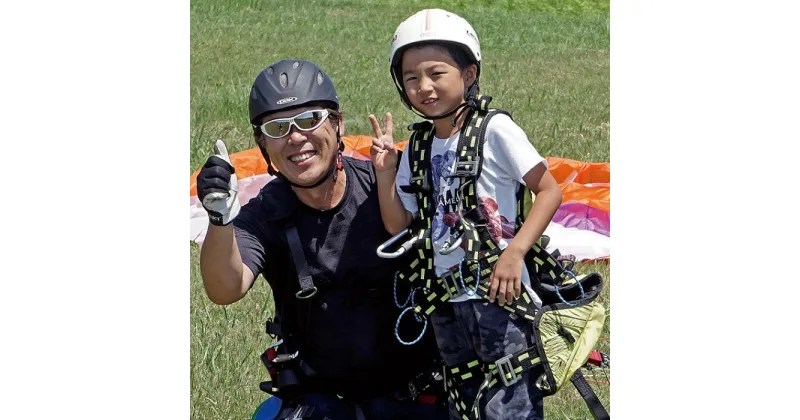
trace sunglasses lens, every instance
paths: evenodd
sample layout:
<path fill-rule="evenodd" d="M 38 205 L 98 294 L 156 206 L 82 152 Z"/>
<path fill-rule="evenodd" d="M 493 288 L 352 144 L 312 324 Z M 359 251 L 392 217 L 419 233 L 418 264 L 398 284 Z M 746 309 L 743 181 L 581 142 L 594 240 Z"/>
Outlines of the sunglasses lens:
<path fill-rule="evenodd" d="M 320 110 L 321 111 L 309 111 L 295 117 L 295 123 L 303 130 L 310 130 L 315 128 L 319 126 L 324 120 L 325 116 L 324 112 Z"/>
<path fill-rule="evenodd" d="M 279 121 L 270 121 L 266 123 L 262 126 L 262 129 L 266 135 L 273 137 L 281 137 L 285 135 L 289 132 L 290 122 L 288 121 Z"/>

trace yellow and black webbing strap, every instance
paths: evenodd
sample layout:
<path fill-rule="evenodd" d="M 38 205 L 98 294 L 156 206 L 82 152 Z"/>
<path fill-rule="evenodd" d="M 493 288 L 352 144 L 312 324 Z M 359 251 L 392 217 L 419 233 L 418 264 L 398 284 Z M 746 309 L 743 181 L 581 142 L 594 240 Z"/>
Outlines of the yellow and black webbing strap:
<path fill-rule="evenodd" d="M 467 380 L 482 381 L 485 377 L 485 370 L 488 366 L 477 359 L 470 362 L 451 367 L 445 366 L 445 373 L 446 387 L 449 399 L 453 402 L 457 412 L 464 420 L 469 420 L 470 418 L 472 403 L 467 404 L 466 400 L 459 392 L 459 386 L 462 382 Z"/>
<path fill-rule="evenodd" d="M 488 372 L 476 395 L 472 410 L 473 418 L 477 420 L 481 420 L 480 403 L 483 396 L 486 392 L 499 384 L 510 386 L 520 380 L 523 373 L 541 364 L 541 358 L 538 357 L 534 346 L 510 357 L 502 363 L 497 362 L 488 366 Z"/>
<path fill-rule="evenodd" d="M 424 296 L 413 310 L 418 314 L 428 316 L 438 307 L 452 298 L 460 295 L 466 291 L 461 289 L 462 285 L 461 275 L 463 275 L 463 286 L 469 290 L 476 290 L 476 294 L 483 299 L 488 300 L 489 292 L 489 281 L 493 267 L 499 257 L 500 252 L 495 252 L 480 260 L 480 264 L 473 262 L 467 262 L 461 272 L 454 270 L 449 271 L 434 281 L 428 289 L 423 291 Z M 535 320 L 538 309 L 533 299 L 527 290 L 523 287 L 520 298 L 511 303 L 506 304 L 500 307 L 506 310 L 532 322 Z M 478 266 L 480 269 L 480 283 L 476 287 Z M 496 305 L 500 300 L 495 300 Z"/>
<path fill-rule="evenodd" d="M 529 190 L 526 185 L 520 185 L 517 191 L 516 196 L 517 212 L 517 216 L 515 220 L 515 233 L 520 230 L 525 220 L 525 195 Z"/>
<path fill-rule="evenodd" d="M 431 223 L 435 207 L 432 201 L 433 185 L 431 175 L 429 158 L 434 132 L 433 124 L 427 121 L 415 124 L 410 127 L 415 130 L 410 138 L 406 151 L 409 155 L 410 171 L 409 186 L 401 186 L 402 191 L 415 194 L 418 208 L 417 229 L 412 234 L 420 239 L 415 247 L 410 252 L 415 253 L 415 257 L 406 269 L 399 273 L 399 278 L 407 280 L 414 286 L 430 287 L 435 277 L 433 266 L 433 247 L 431 237 Z"/>
<path fill-rule="evenodd" d="M 453 402 L 459 415 L 466 420 L 481 419 L 480 402 L 486 392 L 499 384 L 506 385 L 512 385 L 518 381 L 523 373 L 541 364 L 541 360 L 538 356 L 535 345 L 515 354 L 502 358 L 496 362 L 486 364 L 476 359 L 470 362 L 451 367 L 445 367 L 446 384 L 448 391 L 448 396 Z M 464 381 L 479 378 L 483 380 L 477 392 L 475 400 L 469 403 L 463 399 L 458 390 L 459 385 Z"/>
<path fill-rule="evenodd" d="M 493 98 L 486 95 L 479 95 L 476 99 L 479 108 L 471 110 L 467 116 L 467 120 L 462 129 L 456 151 L 456 160 L 451 176 L 460 178 L 460 194 L 461 206 L 463 215 L 477 214 L 473 210 L 478 209 L 479 205 L 476 187 L 481 172 L 483 147 L 487 127 L 490 119 L 497 114 L 509 114 L 503 110 L 489 109 L 489 104 Z M 492 247 L 496 245 L 491 237 L 482 238 L 477 229 L 482 227 L 484 231 L 486 226 L 474 226 L 476 222 L 485 224 L 485 218 L 479 220 L 465 220 L 461 228 L 464 232 L 465 256 L 466 260 L 478 260 L 482 245 Z"/>
<path fill-rule="evenodd" d="M 561 283 L 568 277 L 563 268 L 552 255 L 537 243 L 534 243 L 531 248 L 533 252 L 531 258 L 534 263 L 534 273 L 541 274 L 543 273 L 549 276 L 554 282 Z"/>

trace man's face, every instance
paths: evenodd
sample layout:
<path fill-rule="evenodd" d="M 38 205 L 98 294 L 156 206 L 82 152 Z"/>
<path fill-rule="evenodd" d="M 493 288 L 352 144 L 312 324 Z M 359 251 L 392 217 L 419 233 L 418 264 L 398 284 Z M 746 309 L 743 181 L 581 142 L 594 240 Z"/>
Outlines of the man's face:
<path fill-rule="evenodd" d="M 337 147 L 336 129 L 329 117 L 324 116 L 324 112 L 330 113 L 334 112 L 319 106 L 306 106 L 282 111 L 270 114 L 262 118 L 261 124 L 272 122 L 270 128 L 277 131 L 278 124 L 289 132 L 278 138 L 267 137 L 262 131 L 260 140 L 264 146 L 270 158 L 272 165 L 292 182 L 299 185 L 311 185 L 318 181 L 336 163 Z M 297 117 L 295 123 L 302 128 L 317 126 L 309 130 L 300 130 L 287 119 Z M 337 121 L 338 128 L 343 130 L 342 121 Z M 275 134 L 284 130 L 271 132 Z"/>

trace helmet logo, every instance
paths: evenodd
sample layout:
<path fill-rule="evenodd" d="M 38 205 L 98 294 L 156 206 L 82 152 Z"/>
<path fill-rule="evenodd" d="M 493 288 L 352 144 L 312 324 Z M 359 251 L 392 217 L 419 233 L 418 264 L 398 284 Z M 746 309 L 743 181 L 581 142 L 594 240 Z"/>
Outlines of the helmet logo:
<path fill-rule="evenodd" d="M 280 105 L 296 101 L 299 98 L 295 97 L 286 97 L 288 98 L 284 98 L 277 101 L 276 104 Z"/>

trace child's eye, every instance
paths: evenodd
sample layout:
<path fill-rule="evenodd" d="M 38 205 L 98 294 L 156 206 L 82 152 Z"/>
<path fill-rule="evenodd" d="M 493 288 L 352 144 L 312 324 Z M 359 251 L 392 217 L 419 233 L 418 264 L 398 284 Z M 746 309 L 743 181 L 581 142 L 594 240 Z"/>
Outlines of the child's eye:
<path fill-rule="evenodd" d="M 409 82 L 417 79 L 416 78 L 416 77 L 410 77 L 408 78 L 404 81 Z"/>

